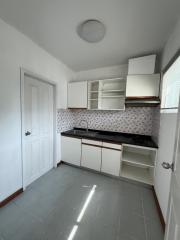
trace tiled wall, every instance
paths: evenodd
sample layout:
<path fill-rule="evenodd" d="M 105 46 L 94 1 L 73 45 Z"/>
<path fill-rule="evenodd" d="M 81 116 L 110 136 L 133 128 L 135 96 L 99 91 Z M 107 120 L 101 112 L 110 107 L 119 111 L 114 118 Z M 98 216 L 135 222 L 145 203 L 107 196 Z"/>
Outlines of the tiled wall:
<path fill-rule="evenodd" d="M 57 113 L 57 131 L 60 132 L 66 131 L 73 128 L 75 125 L 75 116 L 73 111 L 71 110 L 59 109 Z"/>
<path fill-rule="evenodd" d="M 154 108 L 153 120 L 152 125 L 152 136 L 154 141 L 158 144 L 159 138 L 160 121 L 160 107 L 155 107 L 157 108 Z"/>
<path fill-rule="evenodd" d="M 65 131 L 74 127 L 85 127 L 85 124 L 79 122 L 83 119 L 88 120 L 89 128 L 94 129 L 103 130 L 116 131 L 121 132 L 134 133 L 148 135 L 152 135 L 153 131 L 153 126 L 152 126 L 154 118 L 154 108 L 146 107 L 144 108 L 141 107 L 137 108 L 128 108 L 124 111 L 99 111 L 77 110 L 66 110 L 58 109 L 58 132 Z"/>

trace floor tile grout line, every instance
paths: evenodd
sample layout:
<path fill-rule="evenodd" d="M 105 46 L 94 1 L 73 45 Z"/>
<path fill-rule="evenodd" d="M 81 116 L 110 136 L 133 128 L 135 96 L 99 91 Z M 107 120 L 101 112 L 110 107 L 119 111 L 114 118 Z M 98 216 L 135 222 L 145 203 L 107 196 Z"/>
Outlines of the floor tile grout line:
<path fill-rule="evenodd" d="M 1 235 L 0 236 L 0 240 L 7 240 L 7 238 L 3 235 L 5 234 Z"/>
<path fill-rule="evenodd" d="M 29 216 L 32 220 L 37 221 L 40 223 L 44 222 L 43 221 L 40 217 L 36 216 L 33 214 L 29 213 L 26 209 L 15 202 L 12 203 L 21 211 L 25 214 Z"/>
<path fill-rule="evenodd" d="M 64 190 L 66 189 L 67 192 L 71 191 L 74 187 L 76 191 L 72 191 L 73 194 L 80 191 L 83 181 L 83 184 L 88 185 L 96 184 L 100 184 L 100 194 L 97 199 L 98 199 L 98 203 L 96 200 L 95 204 L 103 202 L 102 201 L 102 197 L 105 198 L 106 194 L 111 195 L 108 193 L 112 193 L 112 197 L 108 198 L 110 200 L 115 199 L 114 202 L 115 206 L 121 204 L 122 207 L 119 210 L 123 210 L 123 203 L 134 196 L 134 199 L 132 203 L 132 208 L 130 212 L 130 214 L 137 215 L 133 218 L 138 221 L 137 233 L 134 228 L 134 231 L 128 232 L 128 227 L 126 232 L 123 231 L 126 230 L 126 227 L 122 229 L 117 227 L 117 229 L 115 233 L 116 240 L 121 238 L 119 238 L 119 236 L 133 240 L 138 239 L 149 240 L 151 227 L 149 224 L 149 217 L 148 212 L 146 212 L 148 209 L 149 205 L 145 204 L 147 203 L 146 198 L 146 192 L 142 188 L 138 186 L 132 187 L 131 184 L 122 183 L 120 180 L 117 185 L 117 181 L 107 181 L 110 179 L 104 179 L 104 177 L 95 179 L 94 180 L 94 175 L 90 174 L 90 177 L 88 174 L 88 178 L 84 173 L 82 178 L 77 176 L 82 176 L 82 175 L 81 171 L 79 174 L 72 174 L 74 180 L 74 176 L 78 177 L 78 182 L 76 183 L 73 179 L 73 185 L 70 180 L 66 185 L 63 184 L 53 189 L 52 193 L 63 186 L 64 189 L 54 198 L 60 200 L 58 199 L 60 195 L 62 201 L 62 194 L 64 197 Z M 18 204 L 22 201 L 13 202 L 13 207 L 14 205 L 23 211 L 23 212 L 27 210 L 26 207 L 20 205 Z M 55 220 L 58 216 L 58 222 L 60 218 L 64 219 L 65 214 L 61 218 L 60 213 L 62 215 L 59 207 L 55 207 L 54 211 L 56 214 L 56 208 L 59 212 L 58 213 L 55 217 Z M 124 226 L 123 225 L 124 212 L 122 211 L 121 211 L 123 214 L 117 214 L 123 219 L 118 219 L 118 225 Z M 64 232 L 57 230 L 57 231 L 56 235 L 60 236 L 60 240 L 62 236 L 66 237 L 65 232 L 64 230 Z M 43 223 L 43 227 L 42 229 L 40 228 L 41 232 L 43 230 L 44 232 L 44 226 L 47 227 L 49 223 L 53 222 L 51 217 L 49 222 Z M 33 186 L 33 188 L 28 190 L 31 190 L 37 194 L 37 197 L 41 196 L 41 194 L 39 195 L 36 187 Z M 2 232 L 2 237 L 0 233 L 0 240 L 7 240 L 6 235 L 5 236 Z M 44 182 L 42 181 L 39 183 L 38 181 L 38 188 L 44 186 Z M 36 222 L 39 224 L 39 216 L 41 220 L 41 210 L 39 215 L 38 211 L 38 218 Z M 92 211 L 97 212 L 97 208 L 93 208 Z M 100 216 L 104 216 L 101 211 L 99 212 Z M 51 184 L 48 184 L 47 188 L 51 188 Z M 57 239 L 54 234 L 55 237 L 49 238 L 47 239 Z M 79 210 L 73 212 L 76 214 L 77 216 L 78 211 Z M 111 228 L 115 226 L 111 224 L 110 230 L 112 229 Z M 106 213 L 110 213 L 110 217 L 112 217 L 111 214 L 112 211 Z M 89 222 L 90 221 L 88 221 L 85 226 L 88 226 Z M 71 195 L 67 194 L 67 197 L 72 196 L 72 193 Z M 25 196 L 25 202 L 27 199 L 28 196 Z M 116 202 L 116 197 L 120 201 Z M 28 215 L 32 212 L 27 211 Z M 114 197 L 113 199 L 113 193 L 116 193 Z M 103 205 L 106 206 L 106 200 Z M 36 213 L 35 216 L 33 213 L 33 218 L 36 217 Z M 34 223 L 29 222 L 31 223 L 34 228 Z M 46 191 L 42 190 L 43 194 Z M 33 206 L 34 201 L 33 201 L 31 206 Z M 52 235 L 51 231 L 49 236 L 51 236 Z M 71 171 L 69 172 L 70 176 L 71 176 Z M 50 216 L 53 217 L 54 213 Z M 44 219 L 43 216 L 45 215 L 42 215 L 42 219 Z M 104 225 L 99 226 L 102 228 Z M 50 178 L 50 181 L 54 180 Z M 117 188 L 119 192 L 116 192 Z M 80 206 L 78 201 L 78 205 L 76 206 Z M 42 234 L 38 235 L 36 236 L 41 236 Z M 126 208 L 128 205 L 125 204 Z M 108 191 L 111 189 L 113 191 Z M 67 186 L 68 184 L 68 189 L 67 190 Z M 68 218 L 68 222 L 70 223 L 69 220 Z M 132 225 L 132 230 L 133 230 L 133 226 Z M 55 175 L 55 179 L 57 178 Z M 119 186 L 119 182 L 121 183 Z M 88 194 L 88 190 L 87 188 L 87 192 Z M 41 238 L 37 238 L 35 239 L 39 239 Z M 67 179 L 66 177 L 65 182 Z M 94 215 L 93 218 L 91 219 L 94 219 Z M 45 203 L 47 203 L 46 200 Z M 27 231 L 27 229 L 24 230 Z M 61 178 L 60 181 L 62 180 Z M 78 197 L 77 200 L 79 199 Z M 64 205 L 67 206 L 69 205 Z M 123 236 L 120 235 L 122 234 Z"/>
<path fill-rule="evenodd" d="M 142 208 L 143 216 L 144 226 L 145 230 L 146 240 L 148 240 L 148 235 L 147 224 L 145 214 L 144 203 L 143 194 L 143 190 L 141 190 L 141 196 Z"/>

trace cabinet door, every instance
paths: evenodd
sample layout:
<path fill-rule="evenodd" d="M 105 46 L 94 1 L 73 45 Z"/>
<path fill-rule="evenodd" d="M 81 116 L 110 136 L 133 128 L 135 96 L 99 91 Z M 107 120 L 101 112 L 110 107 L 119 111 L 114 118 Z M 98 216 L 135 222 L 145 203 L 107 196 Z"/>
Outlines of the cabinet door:
<path fill-rule="evenodd" d="M 80 82 L 76 82 L 68 83 L 68 108 L 87 108 L 87 81 L 84 81 Z"/>
<path fill-rule="evenodd" d="M 80 166 L 81 152 L 81 139 L 66 137 L 62 136 L 61 139 L 61 143 L 62 157 L 62 161 L 79 166 Z"/>
<path fill-rule="evenodd" d="M 121 153 L 121 151 L 117 150 L 102 148 L 102 165 L 101 170 L 102 172 L 117 176 L 119 176 L 120 170 Z"/>
<path fill-rule="evenodd" d="M 127 76 L 126 93 L 126 97 L 158 97 L 159 95 L 159 91 L 160 75 L 158 74 L 154 74 L 150 75 L 131 75 Z"/>
<path fill-rule="evenodd" d="M 96 171 L 100 171 L 101 163 L 101 147 L 99 147 L 82 144 L 82 153 L 81 166 L 96 170 Z"/>

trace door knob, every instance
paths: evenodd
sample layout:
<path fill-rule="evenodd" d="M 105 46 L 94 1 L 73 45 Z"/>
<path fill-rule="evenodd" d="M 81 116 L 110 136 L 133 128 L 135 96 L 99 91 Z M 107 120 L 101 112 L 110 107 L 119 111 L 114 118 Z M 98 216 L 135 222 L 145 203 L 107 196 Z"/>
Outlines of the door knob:
<path fill-rule="evenodd" d="M 25 136 L 31 135 L 31 132 L 27 131 L 26 133 L 25 131 Z"/>
<path fill-rule="evenodd" d="M 173 163 L 171 164 L 167 162 L 163 162 L 162 165 L 163 168 L 166 169 L 172 169 L 170 170 L 174 171 L 174 164 Z"/>

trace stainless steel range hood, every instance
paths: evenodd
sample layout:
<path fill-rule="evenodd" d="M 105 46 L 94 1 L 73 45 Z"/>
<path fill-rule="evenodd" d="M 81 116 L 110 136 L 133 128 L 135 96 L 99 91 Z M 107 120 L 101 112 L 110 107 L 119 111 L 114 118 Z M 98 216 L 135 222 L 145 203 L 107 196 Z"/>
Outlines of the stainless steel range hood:
<path fill-rule="evenodd" d="M 142 107 L 145 107 L 156 106 L 160 104 L 160 99 L 158 97 L 154 97 L 150 98 L 146 97 L 148 98 L 126 98 L 125 103 L 126 106 Z"/>

